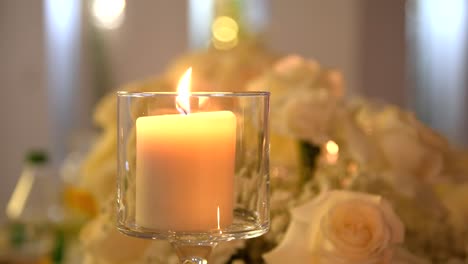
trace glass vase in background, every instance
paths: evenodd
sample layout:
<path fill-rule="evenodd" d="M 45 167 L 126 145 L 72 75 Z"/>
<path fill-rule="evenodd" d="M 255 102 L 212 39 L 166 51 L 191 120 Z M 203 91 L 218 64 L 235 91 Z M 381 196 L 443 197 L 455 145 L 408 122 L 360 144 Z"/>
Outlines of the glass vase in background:
<path fill-rule="evenodd" d="M 2 235 L 5 239 L 3 242 L 3 251 L 0 255 L 9 262 L 16 263 L 34 263 L 39 261 L 53 258 L 53 253 L 57 240 L 55 225 L 61 218 L 61 212 L 58 185 L 48 161 L 48 155 L 43 151 L 33 151 L 28 154 L 24 163 L 22 171 L 6 208 L 6 215 L 8 219 L 8 223 L 2 229 Z"/>

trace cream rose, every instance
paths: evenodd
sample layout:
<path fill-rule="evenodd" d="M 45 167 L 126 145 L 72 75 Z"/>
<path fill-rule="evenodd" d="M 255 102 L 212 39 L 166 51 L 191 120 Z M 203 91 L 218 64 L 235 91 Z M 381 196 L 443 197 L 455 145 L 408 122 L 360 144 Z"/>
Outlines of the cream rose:
<path fill-rule="evenodd" d="M 362 130 L 366 132 L 367 136 L 371 141 L 372 146 L 377 148 L 381 156 L 386 164 L 386 168 L 404 177 L 408 176 L 412 176 L 428 182 L 438 181 L 443 174 L 444 164 L 444 156 L 449 150 L 449 145 L 444 139 L 418 121 L 413 114 L 401 110 L 393 106 L 379 106 L 368 102 L 364 102 L 355 110 L 356 114 L 355 119 L 357 124 Z"/>
<path fill-rule="evenodd" d="M 343 98 L 343 79 L 340 71 L 322 68 L 319 63 L 313 60 L 306 60 L 300 56 L 291 55 L 278 60 L 271 70 L 250 83 L 247 86 L 249 90 L 261 90 L 268 89 L 271 93 L 271 125 L 273 132 L 283 135 L 287 135 L 306 140 L 316 144 L 320 144 L 326 142 L 329 138 L 329 132 L 332 118 L 338 103 Z"/>
<path fill-rule="evenodd" d="M 345 191 L 330 191 L 322 194 L 311 201 L 293 210 L 291 223 L 283 240 L 278 247 L 263 256 L 268 264 L 285 263 L 294 258 L 294 263 L 337 263 L 348 264 L 357 263 L 361 264 L 374 263 L 382 264 L 391 262 L 393 250 L 396 244 L 402 243 L 404 238 L 404 229 L 402 223 L 391 207 L 382 197 L 368 194 Z"/>

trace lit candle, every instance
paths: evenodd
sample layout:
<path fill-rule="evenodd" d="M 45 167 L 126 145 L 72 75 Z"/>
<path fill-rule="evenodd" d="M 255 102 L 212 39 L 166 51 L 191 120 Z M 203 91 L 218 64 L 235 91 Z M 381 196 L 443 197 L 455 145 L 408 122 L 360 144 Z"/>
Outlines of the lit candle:
<path fill-rule="evenodd" d="M 334 164 L 337 162 L 339 154 L 339 146 L 334 141 L 330 140 L 325 144 L 325 148 L 326 152 L 325 158 L 328 164 Z"/>
<path fill-rule="evenodd" d="M 178 86 L 179 94 L 176 100 L 176 107 L 182 114 L 175 115 L 143 116 L 136 120 L 137 145 L 136 200 L 136 224 L 141 227 L 158 230 L 189 231 L 206 231 L 226 227 L 232 223 L 234 197 L 233 193 L 236 131 L 236 117 L 231 111 L 225 111 L 190 113 L 188 88 L 190 83 L 190 69 L 181 79 Z"/>

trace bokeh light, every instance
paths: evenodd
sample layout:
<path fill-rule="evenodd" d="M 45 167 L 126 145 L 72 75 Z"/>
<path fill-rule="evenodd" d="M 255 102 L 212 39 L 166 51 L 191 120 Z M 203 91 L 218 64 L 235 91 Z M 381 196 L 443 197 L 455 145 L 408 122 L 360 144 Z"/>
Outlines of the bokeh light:
<path fill-rule="evenodd" d="M 226 16 L 218 16 L 214 21 L 212 25 L 212 31 L 213 43 L 214 47 L 218 49 L 225 50 L 230 49 L 236 46 L 238 42 L 239 27 L 236 21 L 230 17 Z"/>
<path fill-rule="evenodd" d="M 123 23 L 125 12 L 126 3 L 125 0 L 94 0 L 91 7 L 92 15 L 94 19 L 96 26 L 106 29 L 114 29 L 119 27 Z"/>

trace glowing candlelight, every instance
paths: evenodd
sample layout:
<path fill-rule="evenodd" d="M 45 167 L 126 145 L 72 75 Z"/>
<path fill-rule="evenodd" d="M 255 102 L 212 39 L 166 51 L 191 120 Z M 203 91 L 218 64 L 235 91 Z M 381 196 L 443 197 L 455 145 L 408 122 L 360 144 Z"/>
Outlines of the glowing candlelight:
<path fill-rule="evenodd" d="M 186 115 L 190 113 L 190 88 L 191 78 L 192 68 L 189 68 L 183 75 L 179 81 L 177 90 L 178 94 L 176 98 L 176 106 L 178 111 L 182 114 L 186 114 Z"/>
<path fill-rule="evenodd" d="M 150 116 L 139 117 L 136 121 L 137 140 L 136 201 L 136 224 L 141 227 L 158 230 L 191 231 L 205 231 L 224 228 L 232 223 L 235 150 L 236 132 L 236 117 L 231 111 L 200 112 L 190 113 L 190 68 L 180 80 L 175 104 L 181 114 Z"/>
<path fill-rule="evenodd" d="M 331 140 L 329 140 L 325 145 L 326 155 L 325 157 L 327 162 L 330 164 L 333 164 L 337 162 L 339 153 L 339 148 L 338 144 Z"/>

